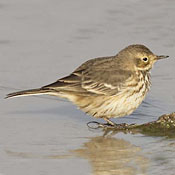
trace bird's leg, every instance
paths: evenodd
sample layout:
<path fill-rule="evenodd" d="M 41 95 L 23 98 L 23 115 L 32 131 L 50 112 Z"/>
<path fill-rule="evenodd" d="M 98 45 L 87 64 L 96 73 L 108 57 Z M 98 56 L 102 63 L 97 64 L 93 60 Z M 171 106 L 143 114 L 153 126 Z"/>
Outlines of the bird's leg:
<path fill-rule="evenodd" d="M 122 130 L 127 129 L 128 125 L 128 124 L 125 123 L 117 124 L 113 122 L 109 119 L 107 118 L 102 118 L 108 123 L 101 123 L 94 121 L 88 122 L 87 125 L 89 128 L 94 129 L 102 128 L 107 129 L 115 129 Z"/>
<path fill-rule="evenodd" d="M 109 129 L 126 130 L 128 128 L 128 124 L 125 123 L 117 124 L 108 119 L 104 118 L 102 118 L 106 121 L 108 122 L 106 123 L 100 123 L 96 121 L 92 121 L 87 123 L 87 126 L 91 129 L 96 129 L 100 128 Z"/>
<path fill-rule="evenodd" d="M 125 123 L 117 124 L 113 122 L 107 118 L 102 118 L 108 123 L 104 124 L 100 124 L 99 127 L 102 126 L 100 127 L 108 128 L 119 129 L 120 130 L 127 129 L 128 125 L 128 124 Z"/>
<path fill-rule="evenodd" d="M 88 121 L 87 126 L 92 129 L 105 128 L 113 128 L 118 125 L 115 124 L 115 123 L 110 120 L 106 118 L 102 118 L 108 123 L 101 123 L 94 121 L 89 122 Z"/>
<path fill-rule="evenodd" d="M 115 126 L 116 124 L 110 120 L 106 118 L 103 118 L 107 123 L 108 124 L 112 126 Z"/>

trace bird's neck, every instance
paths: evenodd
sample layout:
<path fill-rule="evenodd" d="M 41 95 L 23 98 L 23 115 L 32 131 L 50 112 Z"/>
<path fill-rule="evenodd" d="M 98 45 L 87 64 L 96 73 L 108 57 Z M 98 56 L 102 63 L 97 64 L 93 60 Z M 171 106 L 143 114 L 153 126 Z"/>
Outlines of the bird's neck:
<path fill-rule="evenodd" d="M 144 81 L 146 86 L 148 89 L 149 91 L 151 84 L 151 75 L 149 71 L 144 71 L 146 70 L 142 71 L 144 70 L 140 71 L 142 70 L 138 71 L 141 72 L 139 74 L 141 75 Z"/>

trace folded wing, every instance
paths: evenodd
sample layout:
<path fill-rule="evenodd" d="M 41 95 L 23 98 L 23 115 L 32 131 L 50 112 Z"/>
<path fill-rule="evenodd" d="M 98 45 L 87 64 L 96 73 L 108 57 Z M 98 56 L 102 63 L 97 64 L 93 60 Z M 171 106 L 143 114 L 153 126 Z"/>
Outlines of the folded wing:
<path fill-rule="evenodd" d="M 122 88 L 125 88 L 126 83 L 131 77 L 132 79 L 132 72 L 124 70 L 116 64 L 113 61 L 113 57 L 107 57 L 103 58 L 98 58 L 87 61 L 74 71 L 73 73 L 66 77 L 60 79 L 53 83 L 43 87 L 45 89 L 52 89 L 55 91 L 69 91 L 81 94 L 92 95 L 114 95 L 118 93 L 119 93 Z"/>

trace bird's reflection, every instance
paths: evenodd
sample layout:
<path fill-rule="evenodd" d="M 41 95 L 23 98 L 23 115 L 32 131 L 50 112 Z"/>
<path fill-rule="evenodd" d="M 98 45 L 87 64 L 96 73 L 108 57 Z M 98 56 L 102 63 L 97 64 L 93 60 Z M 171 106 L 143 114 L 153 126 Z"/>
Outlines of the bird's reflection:
<path fill-rule="evenodd" d="M 83 143 L 83 146 L 80 148 L 72 150 L 69 150 L 67 154 L 63 155 L 55 154 L 37 155 L 36 153 L 17 152 L 6 150 L 6 152 L 9 156 L 13 156 L 17 157 L 34 159 L 38 158 L 43 159 L 68 159 L 73 156 L 74 157 L 82 158 L 88 160 L 91 166 L 93 175 L 131 175 L 140 174 L 145 175 L 146 173 L 149 162 L 149 159 L 145 157 L 141 151 L 141 148 L 131 144 L 131 143 L 123 139 L 115 138 L 117 137 L 112 137 L 108 135 L 109 136 L 99 136 L 90 138 L 89 137 L 87 142 Z"/>
<path fill-rule="evenodd" d="M 98 136 L 100 137 L 96 137 L 90 138 L 88 142 L 84 143 L 83 147 L 79 149 L 73 150 L 71 150 L 72 153 L 77 156 L 88 160 L 92 167 L 93 175 L 125 175 L 142 174 L 146 174 L 146 170 L 148 165 L 148 159 L 144 157 L 141 153 L 141 149 L 138 147 L 133 145 L 127 141 L 121 139 L 110 137 L 106 137 Z"/>

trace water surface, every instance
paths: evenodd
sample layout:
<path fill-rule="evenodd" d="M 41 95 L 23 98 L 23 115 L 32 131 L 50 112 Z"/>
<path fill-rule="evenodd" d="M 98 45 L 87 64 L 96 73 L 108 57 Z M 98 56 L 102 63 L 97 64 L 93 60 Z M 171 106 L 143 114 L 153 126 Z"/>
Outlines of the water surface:
<path fill-rule="evenodd" d="M 175 45 L 175 1 L 167 0 L 157 0 L 153 1 L 135 0 L 122 1 L 92 0 L 88 1 L 82 0 L 66 1 L 30 0 L 2 0 L 0 4 L 0 19 L 1 23 L 0 34 L 0 81 L 0 109 L 0 175 L 49 175 L 65 174 L 86 175 L 90 174 L 97 175 L 117 175 L 165 174 L 174 175 L 175 169 L 175 140 L 170 138 L 149 136 L 138 134 L 133 135 L 120 133 L 103 137 L 103 130 L 94 131 L 87 129 L 86 122 L 94 120 L 77 109 L 70 103 L 47 97 L 29 97 L 4 100 L 5 94 L 18 90 L 39 87 L 52 82 L 68 74 L 85 61 L 91 58 L 116 54 L 119 50 L 130 44 L 137 43 L 146 44 L 154 53 L 169 55 L 171 59 L 163 60 L 156 64 L 152 72 L 152 88 L 144 102 L 132 115 L 119 119 L 113 119 L 117 122 L 142 123 L 154 120 L 162 114 L 175 111 L 175 73 L 174 69 Z"/>

